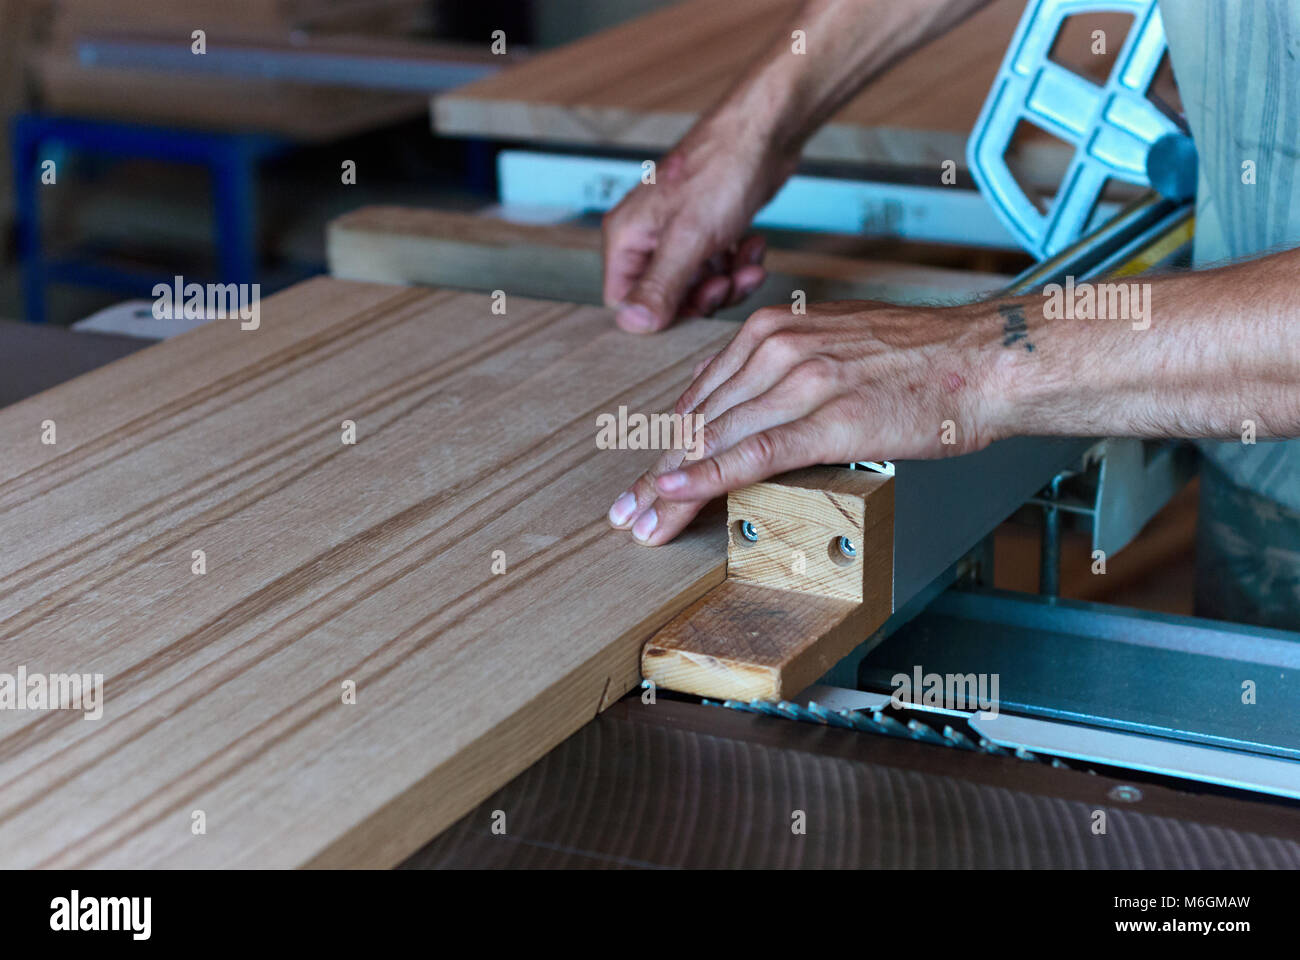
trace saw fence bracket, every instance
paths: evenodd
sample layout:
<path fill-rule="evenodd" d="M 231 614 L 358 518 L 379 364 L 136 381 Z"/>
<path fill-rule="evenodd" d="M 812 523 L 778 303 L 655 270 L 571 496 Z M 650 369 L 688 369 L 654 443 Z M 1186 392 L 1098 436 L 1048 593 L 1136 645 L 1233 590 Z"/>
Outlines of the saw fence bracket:
<path fill-rule="evenodd" d="M 795 471 L 728 495 L 728 564 L 726 580 L 672 619 L 643 647 L 641 663 L 643 677 L 664 688 L 716 699 L 781 699 L 795 696 L 851 651 L 892 614 L 893 572 L 893 477 L 831 466 Z"/>

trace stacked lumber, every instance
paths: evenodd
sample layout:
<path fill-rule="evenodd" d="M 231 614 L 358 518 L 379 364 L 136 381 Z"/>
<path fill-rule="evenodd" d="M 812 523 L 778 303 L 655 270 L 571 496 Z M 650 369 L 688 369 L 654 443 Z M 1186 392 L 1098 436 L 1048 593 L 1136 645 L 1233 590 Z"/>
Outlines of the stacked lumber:
<path fill-rule="evenodd" d="M 675 144 L 701 115 L 715 105 L 794 20 L 803 0 L 682 0 L 639 18 L 538 55 L 513 68 L 434 97 L 433 123 L 440 134 L 660 152 Z M 1026 4 L 1024 0 L 995 0 L 953 29 L 916 50 L 875 79 L 809 139 L 802 154 L 806 161 L 935 170 L 948 159 L 965 167 L 966 142 L 992 86 Z M 1129 14 L 1101 10 L 1068 18 L 1053 48 L 1055 59 L 1099 82 L 1092 72 L 1100 59 L 1091 53 L 1094 29 L 1103 30 L 1117 51 L 1132 19 Z M 1073 154 L 1073 148 L 1029 124 L 1013 141 L 1010 157 L 1026 186 L 1054 192 Z"/>
<path fill-rule="evenodd" d="M 666 149 L 730 89 L 756 57 L 765 52 L 801 7 L 801 0 L 684 0 L 619 26 L 538 55 L 519 67 L 438 96 L 432 102 L 436 129 L 443 134 L 629 148 Z M 966 139 L 980 111 L 1024 7 L 1024 0 L 998 0 L 953 30 L 911 54 L 869 86 L 810 139 L 804 151 L 805 160 L 938 168 L 945 159 L 964 165 Z"/>
<path fill-rule="evenodd" d="M 356 41 L 390 41 L 428 30 L 430 5 L 422 0 L 186 0 L 159 5 L 142 0 L 57 0 L 51 42 L 34 58 L 33 67 L 44 107 L 52 112 L 215 129 L 250 129 L 280 134 L 297 140 L 330 140 L 419 115 L 423 101 L 419 95 L 317 85 L 265 77 L 217 75 L 173 70 L 95 66 L 81 61 L 77 43 L 89 38 L 139 39 L 190 48 L 192 31 L 203 29 L 209 51 L 223 44 L 253 45 L 273 56 L 277 47 L 300 46 L 316 38 L 347 36 Z"/>
<path fill-rule="evenodd" d="M 258 330 L 220 319 L 0 411 L 0 673 L 103 675 L 102 716 L 41 708 L 0 709 L 0 866 L 384 866 L 398 863 L 638 684 L 641 647 L 650 635 L 725 577 L 725 532 L 716 519 L 653 551 L 609 527 L 603 511 L 654 453 L 596 448 L 596 417 L 601 411 L 667 409 L 688 381 L 695 361 L 726 343 L 731 324 L 697 320 L 650 339 L 617 332 L 606 310 L 510 297 L 503 315 L 487 296 L 316 278 L 264 301 Z M 340 428 L 355 423 L 355 444 Z"/>
<path fill-rule="evenodd" d="M 598 229 L 572 224 L 542 225 L 515 223 L 469 213 L 375 205 L 357 210 L 334 220 L 328 227 L 327 244 L 331 274 L 340 278 L 376 282 L 462 287 L 485 291 L 500 289 L 523 295 L 594 304 L 602 301 L 601 241 Z M 791 290 L 802 289 L 809 301 L 865 299 L 905 303 L 966 301 L 1005 288 L 1011 279 L 997 274 L 864 259 L 814 251 L 771 250 L 765 260 L 769 278 L 745 303 L 720 312 L 720 317 L 742 319 L 759 306 L 773 303 L 790 304 Z"/>

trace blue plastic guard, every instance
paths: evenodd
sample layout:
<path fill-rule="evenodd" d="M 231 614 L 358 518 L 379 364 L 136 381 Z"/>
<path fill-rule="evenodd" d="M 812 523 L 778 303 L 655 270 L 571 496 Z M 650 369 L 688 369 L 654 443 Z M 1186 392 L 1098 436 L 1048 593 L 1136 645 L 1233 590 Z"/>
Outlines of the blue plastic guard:
<path fill-rule="evenodd" d="M 968 164 L 978 187 L 1019 242 L 1040 259 L 1054 255 L 1078 239 L 1087 226 L 1107 179 L 1113 178 L 1149 187 L 1147 156 L 1155 142 L 1169 134 L 1185 137 L 1179 127 L 1146 97 L 1166 49 L 1162 17 L 1155 0 L 1030 0 L 967 146 Z M 1131 13 L 1135 19 L 1104 87 L 1049 59 L 1053 45 L 1066 17 L 1097 12 Z M 1037 208 L 1014 178 L 1004 156 L 1022 119 L 1076 147 L 1068 170 L 1046 214 Z"/>

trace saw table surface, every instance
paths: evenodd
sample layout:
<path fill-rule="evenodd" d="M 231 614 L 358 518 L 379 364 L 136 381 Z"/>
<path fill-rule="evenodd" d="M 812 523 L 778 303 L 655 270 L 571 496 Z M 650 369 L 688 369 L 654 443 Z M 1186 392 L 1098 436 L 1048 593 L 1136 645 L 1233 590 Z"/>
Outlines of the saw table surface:
<path fill-rule="evenodd" d="M 728 91 L 746 69 L 785 30 L 800 7 L 800 0 L 688 0 L 536 56 L 519 65 L 434 98 L 434 126 L 440 134 L 620 148 L 667 148 Z M 946 159 L 964 167 L 965 146 L 1024 7 L 1024 0 L 998 0 L 945 35 L 917 50 L 871 84 L 811 138 L 804 151 L 804 160 L 848 163 L 938 167 Z M 1065 145 L 1047 138 L 1038 167 L 1051 168 L 1043 177 L 1055 176 L 1071 154 Z M 809 37 L 809 56 L 815 56 L 816 37 Z"/>
<path fill-rule="evenodd" d="M 0 674 L 103 674 L 104 702 L 100 720 L 72 710 L 0 709 L 0 866 L 392 866 L 414 851 L 637 684 L 640 646 L 670 616 L 723 579 L 725 558 L 723 525 L 706 522 L 670 546 L 649 551 L 607 526 L 604 510 L 654 454 L 596 449 L 596 416 L 603 412 L 669 409 L 700 356 L 720 348 L 733 327 L 718 321 L 693 321 L 656 338 L 634 338 L 613 329 L 609 311 L 512 297 L 498 316 L 488 296 L 320 279 L 263 301 L 259 330 L 242 331 L 238 319 L 215 321 L 0 411 Z M 355 422 L 356 444 L 345 443 L 344 420 Z M 55 444 L 41 443 L 52 420 Z"/>

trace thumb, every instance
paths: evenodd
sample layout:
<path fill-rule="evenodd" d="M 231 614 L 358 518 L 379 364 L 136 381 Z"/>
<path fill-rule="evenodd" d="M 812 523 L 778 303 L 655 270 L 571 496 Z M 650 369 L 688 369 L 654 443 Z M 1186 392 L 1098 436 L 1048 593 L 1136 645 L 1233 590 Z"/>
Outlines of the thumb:
<path fill-rule="evenodd" d="M 646 269 L 624 299 L 617 316 L 618 325 L 629 332 L 648 333 L 665 329 L 673 322 L 692 283 L 696 271 L 709 257 L 709 239 L 706 232 L 683 226 L 669 227 L 660 239 Z"/>

